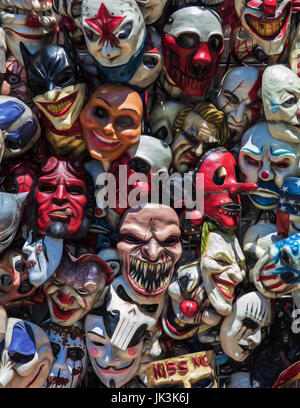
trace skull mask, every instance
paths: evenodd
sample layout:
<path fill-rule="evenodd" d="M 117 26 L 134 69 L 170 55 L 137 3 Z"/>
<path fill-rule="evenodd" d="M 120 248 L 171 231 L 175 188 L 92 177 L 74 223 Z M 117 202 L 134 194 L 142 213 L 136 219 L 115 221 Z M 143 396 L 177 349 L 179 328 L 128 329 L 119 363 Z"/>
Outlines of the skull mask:
<path fill-rule="evenodd" d="M 155 300 L 163 296 L 172 278 L 174 266 L 180 257 L 182 252 L 180 240 L 179 218 L 173 209 L 165 205 L 151 204 L 147 204 L 142 208 L 128 210 L 124 215 L 120 224 L 120 241 L 117 245 L 119 255 L 122 267 L 122 273 L 124 278 L 137 296 L 143 299 L 148 298 Z"/>
<path fill-rule="evenodd" d="M 255 206 L 261 209 L 266 210 L 275 208 L 278 202 L 279 196 L 279 191 L 285 178 L 289 176 L 295 176 L 300 175 L 299 164 L 299 151 L 298 144 L 289 143 L 273 138 L 268 129 L 267 123 L 258 123 L 246 131 L 242 138 L 239 159 L 239 167 L 243 177 L 246 182 L 257 183 L 258 189 L 249 193 L 249 198 Z"/>
<path fill-rule="evenodd" d="M 274 138 L 293 143 L 300 143 L 300 79 L 296 73 L 283 65 L 273 65 L 265 69 L 262 79 L 262 94 L 265 116 L 268 123 L 269 130 Z"/>
<path fill-rule="evenodd" d="M 280 198 L 279 199 L 278 206 L 276 214 L 276 221 L 278 232 L 283 239 L 300 231 L 300 179 L 295 177 L 287 177 L 284 181 L 280 190 L 279 194 Z"/>
<path fill-rule="evenodd" d="M 148 25 L 152 24 L 158 20 L 161 16 L 163 12 L 165 6 L 167 2 L 167 0 L 137 0 L 137 3 L 141 10 L 146 24 Z"/>
<path fill-rule="evenodd" d="M 172 14 L 163 30 L 162 39 L 162 44 L 164 59 L 164 66 L 166 77 L 166 82 L 180 89 L 185 93 L 195 96 L 203 96 L 209 86 L 215 75 L 216 68 L 220 57 L 224 49 L 223 40 L 223 34 L 219 16 L 213 10 L 193 6 L 183 8 L 178 10 Z"/>

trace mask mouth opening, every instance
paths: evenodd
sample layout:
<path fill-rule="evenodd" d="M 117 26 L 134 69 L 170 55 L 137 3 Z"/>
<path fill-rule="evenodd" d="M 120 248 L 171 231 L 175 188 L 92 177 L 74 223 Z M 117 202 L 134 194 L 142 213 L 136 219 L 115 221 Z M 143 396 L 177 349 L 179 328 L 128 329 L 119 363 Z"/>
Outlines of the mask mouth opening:
<path fill-rule="evenodd" d="M 65 97 L 55 102 L 36 102 L 39 104 L 52 116 L 56 117 L 60 117 L 66 114 L 70 109 L 72 105 L 73 105 L 78 93 L 78 90 L 70 95 L 68 95 Z"/>

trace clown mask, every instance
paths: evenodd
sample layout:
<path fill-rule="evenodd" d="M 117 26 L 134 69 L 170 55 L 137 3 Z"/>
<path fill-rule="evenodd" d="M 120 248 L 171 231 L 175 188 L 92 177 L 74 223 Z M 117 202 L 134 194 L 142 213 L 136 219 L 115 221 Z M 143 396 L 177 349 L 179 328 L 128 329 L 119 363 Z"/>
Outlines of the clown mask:
<path fill-rule="evenodd" d="M 113 276 L 113 272 L 103 260 L 95 255 L 88 254 L 80 256 L 77 260 L 68 252 L 64 252 L 60 265 L 48 281 L 44 284 L 44 288 L 46 295 L 51 316 L 53 322 L 63 326 L 70 326 L 83 317 L 97 302 L 105 288 L 112 280 Z"/>
<path fill-rule="evenodd" d="M 257 292 L 251 292 L 244 295 L 238 299 L 233 306 L 231 314 L 225 318 L 222 324 L 220 332 L 220 338 L 222 349 L 228 356 L 237 361 L 244 361 L 255 348 L 261 343 L 262 337 L 262 328 L 269 326 L 271 324 L 272 314 L 270 301 Z"/>
<path fill-rule="evenodd" d="M 167 2 L 167 0 L 137 0 L 137 3 L 141 10 L 146 24 L 148 25 L 152 24 L 158 20 L 161 16 L 163 12 L 165 6 Z"/>
<path fill-rule="evenodd" d="M 284 181 L 280 190 L 279 195 L 280 196 L 278 204 L 278 208 L 276 214 L 276 223 L 278 232 L 283 239 L 300 231 L 300 178 L 292 177 L 287 177 Z"/>
<path fill-rule="evenodd" d="M 261 85 L 261 77 L 258 70 L 253 67 L 237 67 L 227 71 L 222 80 L 221 87 L 217 97 L 217 107 L 226 113 L 229 128 L 230 128 L 232 140 L 235 143 L 239 141 L 243 133 L 254 121 L 260 117 L 261 103 L 260 91 Z"/>
<path fill-rule="evenodd" d="M 106 84 L 99 87 L 94 93 L 80 115 L 80 120 L 86 144 L 90 154 L 93 158 L 103 161 L 110 161 L 115 160 L 121 156 L 129 147 L 137 142 L 141 134 L 141 126 L 143 111 L 143 107 L 141 99 L 138 93 L 127 87 L 120 85 Z"/>
<path fill-rule="evenodd" d="M 126 212 L 123 217 L 120 224 L 120 241 L 117 245 L 119 255 L 122 267 L 122 273 L 124 278 L 135 293 L 143 299 L 150 297 L 154 300 L 160 298 L 165 293 L 173 275 L 174 266 L 181 256 L 182 250 L 180 240 L 179 218 L 173 209 L 165 205 L 147 204 L 143 208 L 137 209 L 131 209 Z"/>
<path fill-rule="evenodd" d="M 218 313 L 225 316 L 230 314 L 232 309 L 232 304 L 234 300 L 236 286 L 244 280 L 246 275 L 245 268 L 245 258 L 239 244 L 238 240 L 234 234 L 228 235 L 220 231 L 210 231 L 206 236 L 202 236 L 202 243 L 201 268 L 203 283 L 208 297 L 212 305 Z"/>
<path fill-rule="evenodd" d="M 246 131 L 241 140 L 241 148 L 239 156 L 239 166 L 244 181 L 252 183 L 257 183 L 258 187 L 255 191 L 249 193 L 249 197 L 253 204 L 257 207 L 264 210 L 274 209 L 278 203 L 279 197 L 279 191 L 285 178 L 289 176 L 296 176 L 300 175 L 299 164 L 299 149 L 297 144 L 289 143 L 273 138 L 268 129 L 267 123 L 258 123 Z"/>
<path fill-rule="evenodd" d="M 283 65 L 273 65 L 266 68 L 263 74 L 262 81 L 262 94 L 265 116 L 268 123 L 269 130 L 273 137 L 277 139 L 293 143 L 300 143 L 300 79 L 297 74 L 285 66 Z"/>

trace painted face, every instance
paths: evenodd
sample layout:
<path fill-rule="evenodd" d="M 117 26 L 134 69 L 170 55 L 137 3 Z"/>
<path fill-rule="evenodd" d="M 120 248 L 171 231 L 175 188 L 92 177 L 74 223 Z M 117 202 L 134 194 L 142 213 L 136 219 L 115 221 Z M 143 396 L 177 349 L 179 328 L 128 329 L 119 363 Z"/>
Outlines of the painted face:
<path fill-rule="evenodd" d="M 268 129 L 267 123 L 258 123 L 246 131 L 242 138 L 239 159 L 239 166 L 243 177 L 246 182 L 250 182 L 257 183 L 258 187 L 255 191 L 249 193 L 249 198 L 255 206 L 261 209 L 266 210 L 275 208 L 279 199 L 279 191 L 285 178 L 289 176 L 295 176 L 299 175 L 299 150 L 296 144 L 289 143 L 273 138 Z"/>
<path fill-rule="evenodd" d="M 137 3 L 141 10 L 146 24 L 148 25 L 152 24 L 160 18 L 163 12 L 165 6 L 167 2 L 167 0 L 137 0 Z"/>
<path fill-rule="evenodd" d="M 48 335 L 50 342 L 54 358 L 53 363 L 48 376 L 45 388 L 80 388 L 88 366 L 88 358 L 84 335 L 80 326 L 62 327 L 49 322 L 44 329 Z"/>
<path fill-rule="evenodd" d="M 41 129 L 38 120 L 29 107 L 23 102 L 16 98 L 0 95 L 0 128 L 3 134 L 5 146 L 3 157 L 6 159 L 17 157 L 27 152 L 39 138 L 41 133 Z"/>
<path fill-rule="evenodd" d="M 266 55 L 270 56 L 282 53 L 288 37 L 290 29 L 290 24 L 292 9 L 292 4 L 291 0 L 276 1 L 264 0 L 235 0 L 235 8 L 243 27 L 249 35 L 262 48 Z"/>
<path fill-rule="evenodd" d="M 82 24 L 84 32 L 86 44 L 90 53 L 96 61 L 100 70 L 106 78 L 107 82 L 128 82 L 133 76 L 141 62 L 146 33 L 144 20 L 142 14 L 134 0 L 117 0 L 113 2 L 109 0 L 102 0 L 100 3 L 92 0 L 83 0 L 82 5 Z"/>
<path fill-rule="evenodd" d="M 14 97 L 28 104 L 32 103 L 32 97 L 30 89 L 28 86 L 27 81 L 26 72 L 22 65 L 18 61 L 15 57 L 11 56 L 7 58 L 5 65 L 6 67 L 6 72 L 4 75 L 4 79 L 2 84 L 0 87 L 1 95 L 6 95 Z"/>
<path fill-rule="evenodd" d="M 178 217 L 174 210 L 165 205 L 146 204 L 142 209 L 136 210 L 129 210 L 125 213 L 120 225 L 120 241 L 117 245 L 118 253 L 121 261 L 123 277 L 136 294 L 142 298 L 149 297 L 156 299 L 163 296 L 172 278 L 174 266 L 181 256 L 182 250 L 180 240 L 180 230 Z"/>
<path fill-rule="evenodd" d="M 204 215 L 227 229 L 233 230 L 237 228 L 239 220 L 239 216 L 241 211 L 240 197 L 240 193 L 256 189 L 256 185 L 251 183 L 238 183 L 236 179 L 235 172 L 236 161 L 233 155 L 229 152 L 221 148 L 211 150 L 204 155 L 197 169 L 197 173 L 204 175 Z M 202 187 L 198 185 L 196 180 L 196 190 Z M 199 183 L 202 181 L 199 178 Z"/>
<path fill-rule="evenodd" d="M 251 292 L 244 295 L 238 299 L 233 306 L 231 314 L 225 318 L 222 324 L 220 332 L 220 338 L 222 349 L 228 356 L 237 361 L 244 361 L 255 348 L 261 343 L 262 337 L 262 328 L 271 325 L 272 314 L 270 301 L 257 292 Z"/>
<path fill-rule="evenodd" d="M 120 388 L 134 377 L 138 371 L 141 360 L 143 345 L 142 341 L 132 347 L 122 350 L 112 344 L 107 332 L 102 316 L 92 315 L 93 314 L 87 316 L 85 321 L 86 343 L 92 366 L 97 376 L 106 387 L 113 388 Z"/>
<path fill-rule="evenodd" d="M 94 93 L 80 115 L 80 120 L 86 144 L 91 156 L 97 160 L 106 161 L 116 160 L 132 145 L 138 141 L 141 134 L 141 126 L 143 111 L 143 106 L 140 96 L 130 88 L 119 85 L 108 84 L 99 87 Z"/>
<path fill-rule="evenodd" d="M 223 77 L 220 90 L 217 97 L 217 107 L 226 113 L 228 125 L 231 131 L 232 138 L 233 142 L 238 142 L 240 139 L 243 133 L 254 121 L 260 117 L 261 105 L 261 97 L 260 93 L 261 85 L 261 77 L 258 70 L 253 67 L 243 67 L 245 66 L 231 69 Z"/>
<path fill-rule="evenodd" d="M 1 25 L 5 32 L 5 38 L 8 48 L 14 57 L 21 63 L 23 63 L 22 57 L 19 46 L 22 41 L 31 53 L 33 53 L 45 46 L 52 43 L 54 39 L 56 21 L 52 9 L 52 2 L 47 0 L 45 1 L 21 0 L 2 0 L 0 6 L 0 13 Z"/>
<path fill-rule="evenodd" d="M 283 239 L 300 231 L 300 179 L 295 177 L 287 177 L 284 181 L 280 190 L 279 195 L 280 196 L 276 213 L 276 223 L 278 232 Z"/>
<path fill-rule="evenodd" d="M 180 9 L 173 13 L 163 30 L 162 39 L 162 44 L 164 59 L 164 68 L 166 76 L 166 80 L 171 86 L 179 88 L 185 93 L 195 96 L 200 96 L 204 95 L 214 76 L 219 59 L 224 49 L 222 27 L 220 21 L 219 16 L 211 10 L 200 7 L 193 6 Z"/>
<path fill-rule="evenodd" d="M 283 65 L 272 65 L 274 66 L 267 67 L 263 74 L 262 94 L 265 116 L 268 123 L 269 130 L 273 137 L 277 139 L 293 143 L 300 143 L 300 79 L 296 73 Z"/>
<path fill-rule="evenodd" d="M 268 249 L 256 264 L 251 272 L 253 281 L 256 287 L 265 297 L 272 298 L 277 298 L 300 289 L 300 272 L 299 268 L 300 254 L 300 233 L 293 234 L 294 235 L 270 245 Z"/>
<path fill-rule="evenodd" d="M 105 262 L 97 256 L 89 254 L 83 255 L 77 259 L 73 257 L 67 252 L 65 252 L 59 266 L 44 286 L 52 321 L 62 326 L 68 326 L 73 324 L 84 316 L 95 304 L 101 295 L 106 285 L 110 283 L 113 277 L 113 272 Z"/>
<path fill-rule="evenodd" d="M 209 233 L 207 240 L 206 247 L 201 257 L 201 268 L 203 283 L 207 294 L 212 305 L 218 313 L 225 316 L 230 314 L 232 309 L 232 304 L 234 300 L 235 294 L 234 294 L 236 286 L 244 280 L 246 274 L 245 269 L 245 259 L 236 236 L 233 235 L 232 238 L 219 231 L 214 231 Z"/>

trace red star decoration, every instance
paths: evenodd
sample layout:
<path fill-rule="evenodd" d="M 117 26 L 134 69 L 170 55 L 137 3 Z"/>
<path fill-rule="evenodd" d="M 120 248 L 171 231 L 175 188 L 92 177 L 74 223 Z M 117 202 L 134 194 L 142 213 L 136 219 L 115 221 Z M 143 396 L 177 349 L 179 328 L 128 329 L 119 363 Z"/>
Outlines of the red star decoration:
<path fill-rule="evenodd" d="M 119 26 L 125 17 L 111 15 L 107 9 L 104 3 L 102 3 L 95 18 L 86 18 L 86 22 L 91 26 L 98 32 L 99 32 L 101 36 L 100 43 L 106 43 L 110 42 L 111 46 L 116 46 L 119 42 L 113 33 L 116 27 Z"/>

